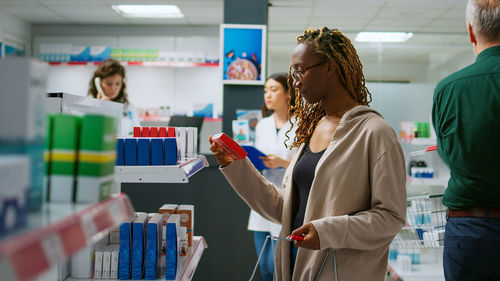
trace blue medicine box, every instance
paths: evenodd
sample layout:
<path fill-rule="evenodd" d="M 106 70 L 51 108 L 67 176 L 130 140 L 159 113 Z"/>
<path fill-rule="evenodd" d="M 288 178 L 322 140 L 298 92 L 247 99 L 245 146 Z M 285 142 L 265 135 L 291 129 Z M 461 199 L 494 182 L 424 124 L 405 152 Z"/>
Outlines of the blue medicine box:
<path fill-rule="evenodd" d="M 132 226 L 131 222 L 126 222 L 121 224 L 119 229 L 120 231 L 120 247 L 119 251 L 118 274 L 118 279 L 123 280 L 129 280 L 131 271 L 131 258 L 132 238 L 131 236 Z"/>
<path fill-rule="evenodd" d="M 138 151 L 137 150 L 138 165 L 141 166 L 149 166 L 150 164 L 150 139 L 148 138 L 141 138 L 137 139 L 138 143 L 137 147 Z"/>
<path fill-rule="evenodd" d="M 125 139 L 125 165 L 130 166 L 136 166 L 137 164 L 137 139 L 133 138 L 129 138 Z"/>
<path fill-rule="evenodd" d="M 152 138 L 151 141 L 151 165 L 160 165 L 160 166 L 164 164 L 163 157 L 164 157 L 163 152 L 163 139 L 161 138 Z"/>
<path fill-rule="evenodd" d="M 124 139 L 118 138 L 117 141 L 117 151 L 116 166 L 123 166 L 124 164 L 124 151 L 125 147 L 124 142 L 125 144 Z"/>
<path fill-rule="evenodd" d="M 165 138 L 164 141 L 164 145 L 165 165 L 176 165 L 177 163 L 177 145 L 176 138 Z"/>

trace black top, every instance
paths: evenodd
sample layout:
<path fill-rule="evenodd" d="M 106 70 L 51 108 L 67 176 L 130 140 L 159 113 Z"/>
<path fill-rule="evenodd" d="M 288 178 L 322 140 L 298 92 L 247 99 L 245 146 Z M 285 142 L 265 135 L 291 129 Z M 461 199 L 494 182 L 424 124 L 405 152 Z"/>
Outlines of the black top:
<path fill-rule="evenodd" d="M 309 143 L 307 143 L 301 156 L 298 160 L 293 171 L 293 182 L 294 190 L 293 214 L 291 229 L 292 231 L 302 226 L 304 222 L 305 211 L 309 194 L 314 177 L 315 170 L 318 162 L 325 150 L 316 153 L 310 152 Z"/>

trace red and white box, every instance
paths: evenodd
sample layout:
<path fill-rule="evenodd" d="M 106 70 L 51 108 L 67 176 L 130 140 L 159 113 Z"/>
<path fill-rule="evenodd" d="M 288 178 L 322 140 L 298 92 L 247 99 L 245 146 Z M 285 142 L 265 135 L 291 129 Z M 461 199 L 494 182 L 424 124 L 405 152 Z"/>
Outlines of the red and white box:
<path fill-rule="evenodd" d="M 220 133 L 213 136 L 212 139 L 215 142 L 220 146 L 236 160 L 242 159 L 246 157 L 248 153 L 237 143 L 231 138 L 224 133 Z"/>

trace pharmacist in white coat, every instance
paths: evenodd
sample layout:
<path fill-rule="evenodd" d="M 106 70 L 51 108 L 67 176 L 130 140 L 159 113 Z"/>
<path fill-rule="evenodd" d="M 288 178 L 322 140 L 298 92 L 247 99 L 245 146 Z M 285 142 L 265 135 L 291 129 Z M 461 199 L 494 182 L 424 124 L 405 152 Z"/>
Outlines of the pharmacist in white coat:
<path fill-rule="evenodd" d="M 281 187 L 284 173 L 297 149 L 291 150 L 285 146 L 285 141 L 290 147 L 295 136 L 295 127 L 292 128 L 288 116 L 288 109 L 290 97 L 290 93 L 287 82 L 287 73 L 278 73 L 270 76 L 266 81 L 264 89 L 264 96 L 265 104 L 262 109 L 263 119 L 259 121 L 256 127 L 255 147 L 266 154 L 268 157 L 261 157 L 265 166 L 269 168 L 262 171 L 263 176 L 278 187 Z M 248 229 L 254 232 L 255 247 L 258 255 L 262 249 L 266 236 L 269 235 L 278 236 L 281 229 L 281 225 L 267 220 L 252 210 L 249 219 Z M 260 270 L 263 281 L 273 281 L 274 266 L 273 251 L 270 243 L 268 243 L 259 263 Z"/>
<path fill-rule="evenodd" d="M 125 75 L 125 68 L 120 63 L 120 62 L 113 59 L 107 59 L 99 65 L 89 83 L 89 88 L 88 95 L 98 99 L 122 103 L 123 105 L 123 113 L 120 121 L 119 119 L 118 136 L 125 137 L 132 135 L 134 126 L 141 126 L 136 108 L 129 102 L 126 90 Z"/>

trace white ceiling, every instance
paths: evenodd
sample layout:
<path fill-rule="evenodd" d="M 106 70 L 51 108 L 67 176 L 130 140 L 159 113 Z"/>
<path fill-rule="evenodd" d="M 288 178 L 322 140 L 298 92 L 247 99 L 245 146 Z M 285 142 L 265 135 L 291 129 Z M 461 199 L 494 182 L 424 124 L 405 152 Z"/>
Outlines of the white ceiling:
<path fill-rule="evenodd" d="M 296 43 L 295 39 L 305 28 L 325 26 L 338 28 L 353 40 L 358 31 L 399 31 L 414 32 L 415 36 L 405 43 L 355 43 L 357 49 L 363 62 L 428 62 L 430 57 L 442 54 L 452 57 L 470 49 L 467 39 L 464 20 L 466 0 L 270 0 L 268 23 L 269 37 L 269 53 L 275 56 L 288 56 Z M 32 24 L 121 24 L 130 25 L 153 24 L 197 25 L 216 25 L 223 22 L 223 0 L 92 0 L 0 0 L 0 11 L 12 15 Z M 181 19 L 143 19 L 123 18 L 110 7 L 116 4 L 177 4 L 185 16 Z"/>

